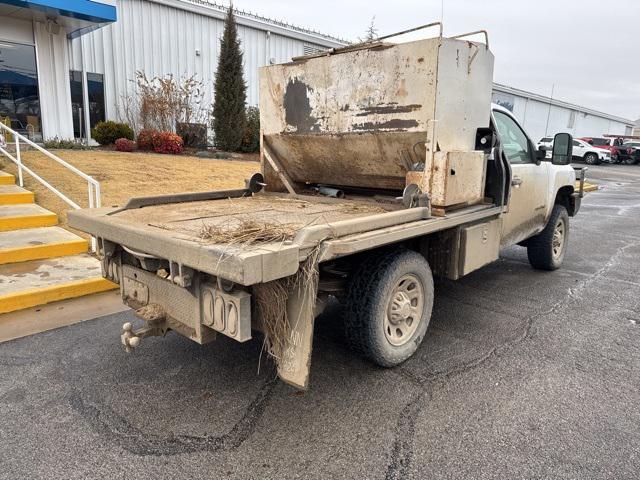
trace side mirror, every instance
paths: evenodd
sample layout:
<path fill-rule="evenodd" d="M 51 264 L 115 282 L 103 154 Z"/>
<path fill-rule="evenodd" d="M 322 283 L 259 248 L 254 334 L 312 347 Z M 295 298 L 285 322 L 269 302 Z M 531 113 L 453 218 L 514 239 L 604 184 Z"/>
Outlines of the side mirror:
<path fill-rule="evenodd" d="M 547 149 L 548 148 L 541 144 L 535 152 L 535 157 L 536 161 L 538 164 L 543 161 L 544 161 L 547 155 Z"/>
<path fill-rule="evenodd" d="M 554 139 L 552 155 L 552 164 L 557 165 L 566 165 L 570 164 L 572 159 L 573 137 L 567 133 L 560 133 L 555 135 Z"/>

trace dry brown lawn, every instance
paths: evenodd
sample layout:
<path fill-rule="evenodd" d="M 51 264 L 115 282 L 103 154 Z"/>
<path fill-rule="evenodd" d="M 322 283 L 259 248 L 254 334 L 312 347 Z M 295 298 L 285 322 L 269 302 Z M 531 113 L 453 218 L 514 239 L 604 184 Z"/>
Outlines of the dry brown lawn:
<path fill-rule="evenodd" d="M 219 189 L 242 188 L 245 180 L 260 169 L 257 155 L 242 155 L 241 159 L 225 160 L 206 159 L 190 156 L 147 153 L 128 153 L 99 150 L 56 150 L 55 154 L 100 182 L 102 191 L 102 206 L 121 206 L 131 197 L 185 192 L 206 191 Z M 78 204 L 84 207 L 88 206 L 87 183 L 78 176 L 37 151 L 27 151 L 22 154 L 22 162 Z M 67 226 L 66 211 L 71 208 L 64 202 L 25 172 L 25 187 L 36 194 L 36 203 L 58 214 L 62 226 Z M 14 164 L 6 159 L 0 158 L 0 168 L 17 176 L 17 169 Z"/>

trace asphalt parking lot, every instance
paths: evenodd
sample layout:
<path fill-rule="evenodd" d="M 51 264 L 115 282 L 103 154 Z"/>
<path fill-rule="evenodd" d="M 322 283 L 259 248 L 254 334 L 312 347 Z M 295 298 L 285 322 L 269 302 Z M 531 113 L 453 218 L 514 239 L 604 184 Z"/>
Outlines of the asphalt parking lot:
<path fill-rule="evenodd" d="M 131 318 L 131 313 L 118 314 L 0 344 L 0 478 L 84 479 L 203 478 L 261 479 L 307 478 L 388 479 L 413 478 L 639 478 L 640 463 L 640 166 L 605 165 L 590 168 L 590 174 L 604 189 L 586 197 L 580 215 L 573 221 L 568 255 L 563 269 L 552 273 L 531 270 L 523 248 L 506 249 L 499 261 L 457 282 L 437 281 L 434 313 L 427 338 L 415 357 L 397 369 L 383 370 L 357 358 L 321 322 L 316 336 L 310 391 L 302 395 L 274 379 L 273 371 L 264 361 L 258 373 L 259 340 L 240 345 L 223 339 L 203 348 L 177 335 L 145 341 L 139 351 L 126 355 L 119 343 L 120 325 Z"/>

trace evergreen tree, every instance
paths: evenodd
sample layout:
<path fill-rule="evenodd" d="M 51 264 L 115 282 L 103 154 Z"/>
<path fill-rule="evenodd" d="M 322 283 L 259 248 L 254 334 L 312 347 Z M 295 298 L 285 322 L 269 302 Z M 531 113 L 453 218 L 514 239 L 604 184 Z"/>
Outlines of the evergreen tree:
<path fill-rule="evenodd" d="M 371 19 L 370 23 L 366 31 L 365 36 L 364 38 L 360 37 L 359 40 L 361 42 L 367 42 L 372 41 L 378 38 L 378 30 L 375 25 L 375 14 Z"/>
<path fill-rule="evenodd" d="M 236 21 L 233 12 L 233 4 L 231 4 L 226 18 L 223 36 L 220 41 L 220 53 L 217 70 L 215 77 L 215 91 L 213 113 L 213 125 L 216 147 L 228 151 L 235 151 L 239 150 L 244 134 L 246 122 L 245 108 L 246 104 L 246 85 L 243 75 L 243 54 L 240 48 L 240 42 L 238 38 Z"/>

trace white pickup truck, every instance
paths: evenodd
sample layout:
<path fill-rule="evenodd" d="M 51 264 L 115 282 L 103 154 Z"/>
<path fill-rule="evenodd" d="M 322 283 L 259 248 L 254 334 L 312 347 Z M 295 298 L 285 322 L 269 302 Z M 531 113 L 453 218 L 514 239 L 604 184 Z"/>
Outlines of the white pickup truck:
<path fill-rule="evenodd" d="M 556 134 L 552 159 L 545 158 L 509 111 L 490 103 L 494 59 L 486 43 L 441 37 L 399 44 L 376 41 L 334 50 L 261 69 L 260 98 L 262 134 L 262 169 L 243 189 L 133 198 L 123 207 L 69 212 L 69 224 L 98 238 L 104 276 L 119 284 L 124 302 L 136 310 L 145 323 L 139 328 L 126 324 L 120 338 L 128 351 L 139 346 L 144 337 L 174 331 L 204 345 L 220 334 L 244 343 L 260 330 L 282 380 L 303 390 L 308 387 L 314 320 L 330 296 L 344 303 L 344 333 L 353 349 L 380 366 L 393 367 L 411 357 L 427 334 L 434 294 L 432 274 L 455 280 L 499 258 L 499 248 L 517 244 L 526 247 L 533 268 L 556 270 L 565 258 L 571 217 L 578 213 L 582 193 L 571 165 L 572 141 L 570 134 Z"/>

